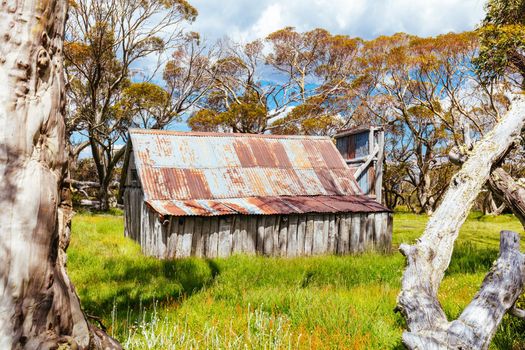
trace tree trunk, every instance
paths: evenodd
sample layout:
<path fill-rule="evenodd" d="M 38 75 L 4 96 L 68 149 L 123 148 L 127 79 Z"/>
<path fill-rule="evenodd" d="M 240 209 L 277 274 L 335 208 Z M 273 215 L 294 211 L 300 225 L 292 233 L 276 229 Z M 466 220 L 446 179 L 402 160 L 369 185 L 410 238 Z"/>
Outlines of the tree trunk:
<path fill-rule="evenodd" d="M 105 211 L 109 210 L 109 200 L 108 187 L 106 187 L 104 183 L 99 189 L 97 198 L 99 202 L 99 206 L 98 210 Z"/>
<path fill-rule="evenodd" d="M 0 327 L 0 349 L 49 349 L 64 344 L 81 349 L 103 347 L 120 348 L 116 342 L 89 324 L 82 312 L 78 298 L 66 272 L 66 249 L 69 243 L 71 211 L 70 198 L 59 190 L 65 171 L 66 160 L 64 125 L 64 90 L 62 52 L 67 0 L 21 0 L 0 2 L 0 80 L 4 85 L 0 92 L 0 205 Z"/>
<path fill-rule="evenodd" d="M 487 277 L 481 290 L 457 321 L 449 322 L 437 298 L 438 289 L 451 259 L 454 244 L 461 226 L 465 220 L 476 198 L 489 177 L 492 165 L 500 160 L 514 142 L 525 123 L 525 96 L 518 96 L 513 99 L 512 108 L 496 127 L 475 145 L 468 159 L 463 165 L 460 171 L 454 176 L 441 204 L 430 219 L 424 233 L 414 246 L 402 245 L 399 250 L 407 257 L 408 263 L 402 279 L 402 289 L 398 299 L 397 309 L 403 314 L 407 322 L 408 332 L 403 333 L 403 342 L 409 349 L 486 349 L 504 313 L 510 308 L 521 291 L 523 280 L 523 259 L 518 249 L 517 234 L 502 234 L 501 257 L 494 270 Z"/>

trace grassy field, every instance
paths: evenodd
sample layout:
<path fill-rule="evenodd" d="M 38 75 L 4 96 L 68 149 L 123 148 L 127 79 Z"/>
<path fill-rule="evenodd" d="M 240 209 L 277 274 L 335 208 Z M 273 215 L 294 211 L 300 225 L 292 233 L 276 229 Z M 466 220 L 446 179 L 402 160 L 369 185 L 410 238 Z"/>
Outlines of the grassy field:
<path fill-rule="evenodd" d="M 187 259 L 175 261 L 161 261 L 143 256 L 137 243 L 123 237 L 123 221 L 121 216 L 79 214 L 73 219 L 73 236 L 69 252 L 68 269 L 87 314 L 102 318 L 109 332 L 122 342 L 126 349 L 184 349 L 188 348 L 223 349 L 390 349 L 403 348 L 400 339 L 404 324 L 402 317 L 393 312 L 405 261 L 396 248 L 401 242 L 411 242 L 422 233 L 427 217 L 398 212 L 394 219 L 394 251 L 390 256 L 369 253 L 357 256 L 326 256 L 294 259 L 236 256 L 226 259 Z M 451 264 L 440 291 L 440 299 L 448 316 L 456 317 L 473 296 L 498 253 L 500 229 L 523 231 L 518 221 L 511 216 L 484 217 L 473 212 L 462 229 Z M 525 349 L 525 324 L 506 317 L 492 344 L 493 349 Z"/>

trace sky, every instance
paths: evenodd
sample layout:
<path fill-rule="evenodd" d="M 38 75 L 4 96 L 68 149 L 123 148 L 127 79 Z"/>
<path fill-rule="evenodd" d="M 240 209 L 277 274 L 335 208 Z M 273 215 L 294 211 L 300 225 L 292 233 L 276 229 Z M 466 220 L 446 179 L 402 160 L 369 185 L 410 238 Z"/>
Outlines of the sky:
<path fill-rule="evenodd" d="M 382 35 L 388 35 L 401 32 L 422 36 L 433 36 L 443 33 L 473 30 L 483 17 L 485 0 L 190 0 L 190 2 L 199 12 L 197 19 L 190 27 L 192 31 L 197 31 L 206 39 L 211 41 L 227 36 L 237 41 L 246 42 L 258 38 L 262 38 L 272 32 L 287 26 L 295 27 L 299 31 L 305 31 L 317 28 L 324 28 L 334 34 L 344 34 L 369 39 Z"/>

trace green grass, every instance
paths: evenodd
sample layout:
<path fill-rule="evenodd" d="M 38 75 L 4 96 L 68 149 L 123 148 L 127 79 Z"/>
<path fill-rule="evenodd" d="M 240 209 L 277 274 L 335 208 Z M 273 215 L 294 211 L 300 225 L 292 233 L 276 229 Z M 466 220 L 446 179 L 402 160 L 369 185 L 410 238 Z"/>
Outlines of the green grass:
<path fill-rule="evenodd" d="M 328 349 L 344 348 L 355 349 L 387 349 L 402 348 L 400 339 L 404 324 L 402 317 L 393 312 L 405 260 L 396 250 L 401 242 L 413 242 L 423 232 L 427 217 L 397 212 L 394 219 L 394 253 L 387 255 L 369 253 L 356 256 L 327 256 L 291 259 L 237 256 L 226 259 L 190 259 L 163 261 L 142 256 L 139 245 L 123 236 L 122 216 L 81 214 L 74 217 L 72 242 L 69 251 L 68 269 L 87 314 L 102 318 L 111 333 L 129 349 L 176 349 L 197 348 L 230 349 L 273 349 L 277 348 Z M 485 217 L 473 212 L 462 228 L 451 264 L 440 290 L 440 299 L 449 318 L 457 317 L 473 296 L 498 253 L 500 229 L 523 231 L 518 221 L 511 216 Z M 491 346 L 496 349 L 525 348 L 525 325 L 506 317 Z"/>

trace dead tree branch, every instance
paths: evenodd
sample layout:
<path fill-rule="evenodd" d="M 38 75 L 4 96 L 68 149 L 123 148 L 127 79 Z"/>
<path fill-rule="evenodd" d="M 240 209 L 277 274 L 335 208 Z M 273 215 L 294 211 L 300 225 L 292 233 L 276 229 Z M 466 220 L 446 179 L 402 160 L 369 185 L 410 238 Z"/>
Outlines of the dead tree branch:
<path fill-rule="evenodd" d="M 403 334 L 403 343 L 411 349 L 433 349 L 462 348 L 485 349 L 488 345 L 492 336 L 504 313 L 514 305 L 514 294 L 520 294 L 523 282 L 522 267 L 523 258 L 517 249 L 518 234 L 502 233 L 500 258 L 486 279 L 480 291 L 458 320 L 452 322 L 448 321 L 437 297 L 439 287 L 450 262 L 455 240 L 477 196 L 489 178 L 492 166 L 504 156 L 525 124 L 525 97 L 520 95 L 513 98 L 512 107 L 503 119 L 475 145 L 461 169 L 453 178 L 441 204 L 429 221 L 424 233 L 415 245 L 411 246 L 404 244 L 400 248 L 408 263 L 402 279 L 402 288 L 399 296 L 397 309 L 403 314 L 407 322 L 408 331 Z"/>

